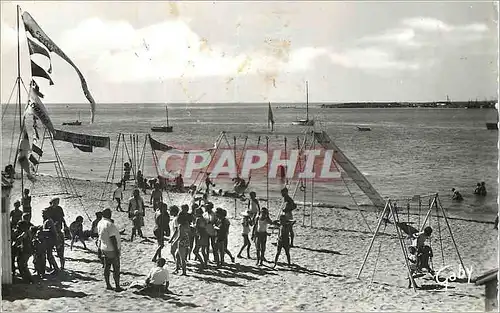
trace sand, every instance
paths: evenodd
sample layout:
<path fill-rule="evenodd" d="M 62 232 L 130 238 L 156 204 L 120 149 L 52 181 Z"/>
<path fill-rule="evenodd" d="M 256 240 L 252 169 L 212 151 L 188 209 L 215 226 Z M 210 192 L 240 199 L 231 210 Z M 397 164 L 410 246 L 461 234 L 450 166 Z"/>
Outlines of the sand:
<path fill-rule="evenodd" d="M 83 250 L 78 242 L 72 252 L 66 240 L 66 271 L 33 285 L 16 284 L 2 288 L 2 309 L 8 311 L 306 311 L 484 311 L 484 286 L 477 286 L 464 280 L 450 282 L 447 289 L 431 280 L 421 278 L 416 281 L 426 290 L 408 290 L 404 261 L 393 225 L 388 225 L 383 234 L 378 236 L 360 279 L 356 277 L 372 236 L 356 209 L 319 208 L 314 211 L 313 227 L 303 226 L 302 207 L 298 210 L 294 214 L 297 221 L 295 247 L 291 251 L 293 267 L 280 264 L 273 270 L 270 262 L 261 267 L 255 266 L 255 250 L 252 244 L 252 260 L 237 258 L 234 264 L 227 258 L 228 264 L 222 269 L 209 268 L 200 272 L 195 261 L 188 261 L 188 276 L 171 275 L 170 289 L 173 293 L 160 298 L 136 295 L 128 287 L 132 282 L 144 279 L 147 272 L 155 264 L 150 261 L 157 246 L 153 239 L 149 242 L 129 241 L 131 226 L 126 214 L 114 211 L 112 216 L 119 229 L 127 229 L 122 239 L 121 279 L 125 292 L 106 291 L 101 266 L 96 256 L 96 247 L 92 241 L 85 242 L 91 251 Z M 472 268 L 472 278 L 497 264 L 497 233 L 492 224 L 458 220 L 450 220 L 456 242 L 466 267 Z M 432 220 L 435 231 L 432 245 L 435 254 L 434 266 L 437 271 L 444 263 L 458 272 L 459 262 L 443 220 L 440 221 L 444 260 L 443 263 L 436 221 Z M 111 206 L 111 188 L 105 195 L 106 201 L 97 201 L 105 185 L 101 183 L 74 180 L 74 184 L 83 195 L 84 208 L 92 218 L 97 210 Z M 238 202 L 238 219 L 234 219 L 234 200 L 211 197 L 216 206 L 227 208 L 231 223 L 229 249 L 236 256 L 242 243 L 239 214 L 243 209 L 243 203 Z M 85 217 L 85 228 L 90 228 L 90 222 L 84 215 L 77 199 L 65 199 L 61 196 L 68 223 L 78 215 Z M 41 222 L 40 210 L 47 205 L 51 195 L 33 197 L 34 225 Z M 42 194 L 36 190 L 58 189 L 52 178 L 42 177 L 33 194 Z M 146 210 L 144 234 L 152 238 L 153 219 L 152 208 Z M 266 255 L 267 260 L 273 260 L 276 249 L 276 232 L 269 237 Z M 174 267 L 168 246 L 163 252 L 169 271 L 173 273 Z M 374 230 L 378 219 L 376 213 L 364 212 L 370 226 Z M 182 204 L 185 194 L 170 194 L 172 200 L 166 199 L 169 204 Z M 124 194 L 125 199 L 131 195 L 129 186 Z M 19 194 L 19 181 L 12 194 Z M 286 262 L 283 253 L 279 261 Z M 149 202 L 149 193 L 144 199 Z M 276 207 L 276 201 L 270 207 Z"/>

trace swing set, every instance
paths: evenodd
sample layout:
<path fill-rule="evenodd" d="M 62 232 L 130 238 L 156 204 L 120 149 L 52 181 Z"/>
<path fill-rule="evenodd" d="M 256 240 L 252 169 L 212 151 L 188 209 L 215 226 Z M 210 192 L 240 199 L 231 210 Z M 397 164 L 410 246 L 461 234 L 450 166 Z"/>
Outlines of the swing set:
<path fill-rule="evenodd" d="M 434 276 L 434 269 L 432 247 L 432 236 L 427 249 L 431 252 L 427 255 L 420 253 L 416 254 L 416 263 L 414 267 L 410 265 L 411 255 L 418 251 L 414 242 L 417 236 L 422 233 L 427 226 L 432 227 L 431 222 L 434 217 L 436 222 L 439 244 L 440 255 L 442 266 L 445 266 L 445 259 L 443 243 L 443 234 L 440 219 L 443 219 L 449 232 L 450 237 L 463 270 L 467 271 L 460 254 L 450 225 L 446 211 L 441 204 L 438 194 L 434 194 L 421 196 L 417 195 L 410 198 L 397 199 L 388 199 L 382 213 L 379 217 L 378 224 L 365 255 L 363 262 L 359 270 L 357 277 L 359 279 L 367 261 L 373 245 L 383 223 L 384 225 L 382 232 L 384 234 L 388 224 L 392 224 L 395 228 L 408 276 L 412 287 L 416 291 L 417 286 L 415 282 L 415 278 L 423 276 L 427 273 L 422 270 L 426 269 L 428 273 Z M 381 240 L 379 245 L 371 278 L 372 283 L 380 254 L 383 240 Z M 427 199 L 427 211 L 423 219 L 421 219 L 423 211 L 422 203 L 426 202 Z M 398 202 L 406 203 L 406 207 L 399 207 Z M 405 212 L 408 220 L 403 222 L 404 216 Z M 400 212 L 403 212 L 403 219 L 400 219 Z M 411 218 L 417 214 L 417 221 Z M 431 215 L 434 210 L 435 215 Z M 416 227 L 411 226 L 413 223 Z"/>
<path fill-rule="evenodd" d="M 317 144 L 326 149 L 331 149 L 335 150 L 334 157 L 337 157 L 334 162 L 336 167 L 339 168 L 339 164 L 347 167 L 345 164 L 349 162 L 351 173 L 355 171 L 362 175 L 342 153 L 338 147 L 335 147 L 325 132 L 317 133 L 308 129 L 301 132 L 290 133 L 284 132 L 228 132 L 222 131 L 218 137 L 207 168 L 210 168 L 219 149 L 225 148 L 233 152 L 237 178 L 239 179 L 243 158 L 248 148 L 251 144 L 256 142 L 257 149 L 260 149 L 262 144 L 265 144 L 265 150 L 268 156 L 270 151 L 283 143 L 285 154 L 284 164 L 285 173 L 288 169 L 288 149 L 290 145 L 290 138 L 296 141 L 296 149 L 298 150 L 297 163 L 297 167 L 300 172 L 304 171 L 306 164 L 306 155 L 303 151 L 315 149 Z M 299 178 L 295 180 L 290 197 L 295 200 L 298 192 L 302 193 L 302 225 L 313 227 L 314 223 L 314 205 L 315 183 L 315 179 Z M 235 187 L 234 206 L 234 217 L 237 217 L 238 211 L 238 199 L 245 201 L 247 200 L 242 196 L 249 186 L 251 179 L 251 173 L 249 173 L 248 182 L 239 190 Z M 342 181 L 368 229 L 372 232 L 368 223 L 361 209 L 343 175 L 342 176 Z M 270 179 L 268 174 L 266 174 L 266 198 L 260 200 L 269 203 L 270 193 Z M 198 191 L 203 182 L 203 173 L 201 170 L 197 175 L 194 182 Z M 362 186 L 359 178 L 355 182 L 362 187 L 362 191 L 366 192 L 367 188 L 373 189 L 363 176 L 364 181 Z M 290 188 L 293 183 L 289 178 L 281 180 L 280 190 L 285 187 Z M 278 215 L 286 204 L 282 201 L 279 206 Z M 266 162 L 266 173 L 269 173 L 269 162 Z M 238 147 L 241 147 L 241 155 L 237 155 Z M 277 139 L 277 144 L 271 139 Z M 379 193 L 374 192 L 376 198 Z M 191 194 L 194 198 L 195 193 Z"/>

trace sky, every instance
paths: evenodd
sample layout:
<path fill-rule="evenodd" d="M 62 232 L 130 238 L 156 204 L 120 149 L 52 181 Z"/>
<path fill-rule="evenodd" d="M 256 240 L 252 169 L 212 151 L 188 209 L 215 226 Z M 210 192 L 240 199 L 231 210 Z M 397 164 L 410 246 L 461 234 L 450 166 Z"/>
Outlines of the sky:
<path fill-rule="evenodd" d="M 207 1 L 101 2 L 1 1 L 1 78 L 1 102 L 7 102 L 17 75 L 16 5 L 29 12 L 47 35 L 69 56 L 82 72 L 97 103 L 206 103 L 233 102 L 281 102 L 300 103 L 305 101 L 305 81 L 309 82 L 309 102 L 397 101 L 427 101 L 454 100 L 497 99 L 498 55 L 498 13 L 494 2 L 367 2 L 313 1 L 293 2 Z M 76 71 L 58 56 L 51 54 L 53 87 L 37 79 L 47 103 L 86 103 Z M 30 62 L 24 29 L 21 21 L 21 75 L 26 86 L 30 80 Z"/>

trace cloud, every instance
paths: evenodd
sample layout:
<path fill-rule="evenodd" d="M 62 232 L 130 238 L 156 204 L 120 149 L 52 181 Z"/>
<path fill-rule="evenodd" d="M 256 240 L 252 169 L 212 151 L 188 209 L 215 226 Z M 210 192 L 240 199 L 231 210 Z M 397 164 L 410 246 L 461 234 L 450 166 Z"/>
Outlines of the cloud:
<path fill-rule="evenodd" d="M 398 70 L 418 70 L 420 67 L 419 63 L 406 61 L 397 60 L 393 54 L 384 50 L 376 48 L 369 48 L 365 49 L 351 49 L 341 53 L 333 53 L 329 55 L 333 63 L 341 65 L 348 68 L 356 68 L 368 70 L 379 70 L 383 69 Z"/>
<path fill-rule="evenodd" d="M 304 71 L 312 64 L 313 59 L 325 51 L 313 48 L 300 48 L 292 51 L 290 42 L 283 40 L 269 39 L 263 40 L 262 47 L 249 51 L 235 51 L 228 53 L 223 50 L 223 46 L 209 43 L 206 38 L 202 38 L 190 28 L 189 21 L 178 18 L 164 21 L 160 23 L 137 29 L 127 22 L 123 21 L 106 21 L 96 18 L 92 18 L 84 21 L 75 28 L 64 32 L 61 38 L 60 45 L 68 54 L 80 59 L 95 60 L 94 70 L 112 82 L 161 80 L 171 78 L 182 78 L 214 76 L 234 76 L 249 73 L 260 73 L 288 71 Z"/>
<path fill-rule="evenodd" d="M 365 43 L 391 45 L 407 48 L 421 48 L 427 46 L 450 45 L 460 45 L 483 39 L 490 30 L 488 26 L 482 23 L 474 23 L 463 25 L 454 25 L 448 24 L 438 19 L 427 17 L 415 17 L 402 19 L 399 27 L 387 30 L 381 34 L 364 37 L 359 40 L 360 43 Z"/>

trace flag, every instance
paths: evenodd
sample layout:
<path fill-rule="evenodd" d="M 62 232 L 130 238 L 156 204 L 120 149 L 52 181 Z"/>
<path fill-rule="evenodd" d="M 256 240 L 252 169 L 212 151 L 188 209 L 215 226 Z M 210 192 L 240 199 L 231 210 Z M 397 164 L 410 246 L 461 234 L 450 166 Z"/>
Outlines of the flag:
<path fill-rule="evenodd" d="M 29 105 L 28 107 L 36 118 L 40 119 L 42 123 L 51 133 L 54 131 L 54 127 L 51 121 L 47 110 L 38 95 L 33 84 L 31 84 L 29 94 Z M 39 138 L 37 130 L 36 132 L 37 137 Z"/>
<path fill-rule="evenodd" d="M 39 161 L 31 154 L 29 158 L 29 160 L 32 164 L 36 166 L 37 165 L 39 164 Z"/>
<path fill-rule="evenodd" d="M 58 55 L 74 68 L 78 75 L 79 76 L 83 92 L 85 96 L 90 103 L 91 111 L 91 124 L 94 120 L 95 108 L 95 102 L 88 88 L 87 83 L 83 75 L 76 65 L 72 61 L 44 32 L 33 18 L 28 12 L 24 12 L 22 15 L 23 20 L 25 29 L 30 35 L 45 47 L 48 51 L 56 53 Z"/>
<path fill-rule="evenodd" d="M 35 63 L 36 62 L 31 61 L 31 68 L 32 76 L 45 78 L 45 79 L 49 80 L 50 85 L 54 85 L 54 83 L 49 75 L 45 70 Z"/>
<path fill-rule="evenodd" d="M 43 99 L 44 97 L 44 95 L 40 92 L 38 84 L 33 80 L 31 82 L 31 86 L 38 97 Z"/>
<path fill-rule="evenodd" d="M 271 130 L 274 131 L 274 122 L 275 124 L 273 114 L 270 103 L 269 102 L 268 109 L 268 127 L 269 129 L 269 124 L 271 124 Z"/>
<path fill-rule="evenodd" d="M 92 146 L 82 145 L 73 144 L 74 149 L 75 148 L 78 148 L 80 151 L 85 152 L 93 152 L 93 148 Z"/>
<path fill-rule="evenodd" d="M 27 38 L 28 46 L 30 55 L 36 54 L 40 54 L 45 56 L 48 58 L 50 66 L 48 70 L 49 75 L 52 71 L 52 65 L 50 55 L 48 51 L 46 49 L 39 45 L 34 41 L 29 38 Z"/>
<path fill-rule="evenodd" d="M 19 150 L 18 161 L 22 168 L 26 173 L 29 179 L 32 179 L 30 171 L 29 160 L 28 162 L 28 157 L 30 150 L 30 145 L 28 135 L 26 129 L 23 129 L 23 137 L 20 142 L 19 145 Z"/>
<path fill-rule="evenodd" d="M 43 153 L 42 149 L 37 146 L 33 143 L 32 146 L 32 151 L 39 155 L 40 157 L 44 154 Z"/>
<path fill-rule="evenodd" d="M 39 140 L 40 138 L 38 131 L 38 127 L 36 122 L 37 118 L 34 114 L 33 116 L 33 129 L 35 133 L 35 136 L 36 140 Z"/>
<path fill-rule="evenodd" d="M 55 129 L 53 135 L 53 139 L 56 140 L 68 142 L 79 145 L 84 146 L 90 146 L 110 149 L 110 137 L 105 137 L 89 135 L 69 132 Z"/>
<path fill-rule="evenodd" d="M 151 148 L 152 150 L 165 152 L 168 151 L 171 153 L 182 154 L 186 154 L 200 152 L 206 152 L 206 151 L 210 152 L 211 151 L 215 149 L 213 148 L 212 148 L 204 150 L 200 150 L 196 151 L 194 150 L 186 151 L 180 150 L 172 146 L 167 145 L 159 142 L 155 140 L 149 135 L 148 135 L 150 143 Z"/>

